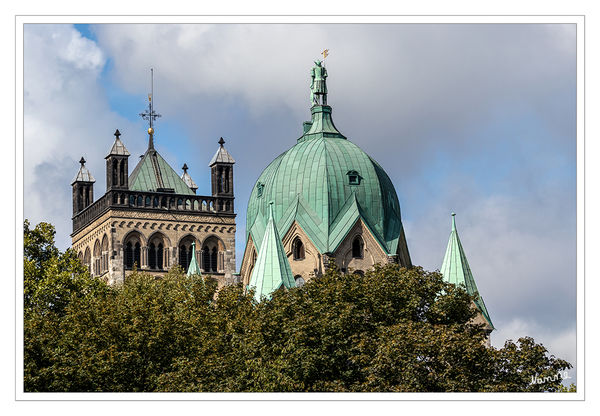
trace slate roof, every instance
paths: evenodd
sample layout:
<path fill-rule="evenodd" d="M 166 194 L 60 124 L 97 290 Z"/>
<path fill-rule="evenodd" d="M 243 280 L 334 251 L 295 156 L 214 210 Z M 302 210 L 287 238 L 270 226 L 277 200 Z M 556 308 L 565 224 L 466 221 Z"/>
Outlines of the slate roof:
<path fill-rule="evenodd" d="M 112 155 L 117 155 L 128 156 L 131 154 L 130 153 L 126 148 L 118 136 L 117 136 L 109 153 L 105 158 L 107 158 Z"/>
<path fill-rule="evenodd" d="M 191 190 L 195 192 L 198 188 L 197 184 L 195 183 L 191 177 L 187 172 L 188 168 L 186 163 L 185 162 L 182 168 L 184 172 L 183 173 L 181 177 L 181 178 Z"/>
<path fill-rule="evenodd" d="M 219 141 L 220 145 L 217 151 L 211 160 L 209 164 L 209 166 L 211 166 L 217 163 L 226 163 L 233 164 L 236 162 L 233 158 L 225 148 L 223 145 L 225 142 L 222 137 Z"/>
<path fill-rule="evenodd" d="M 143 156 L 129 177 L 129 189 L 134 191 L 155 192 L 160 188 L 167 189 L 174 189 L 175 193 L 180 194 L 193 195 L 195 194 L 155 149 L 149 148 Z"/>
<path fill-rule="evenodd" d="M 72 185 L 77 182 L 95 182 L 95 178 L 93 177 L 89 171 L 85 166 L 85 159 L 82 157 L 80 161 L 81 166 L 76 176 L 73 180 L 71 184 Z"/>
<path fill-rule="evenodd" d="M 269 215 L 263 240 L 260 247 L 255 265 L 253 269 L 248 287 L 255 289 L 254 299 L 259 302 L 263 297 L 270 298 L 272 293 L 283 286 L 288 289 L 296 287 L 295 282 L 288 259 L 273 218 L 272 203 L 269 209 Z"/>
<path fill-rule="evenodd" d="M 479 293 L 477 287 L 457 232 L 455 221 L 455 215 L 453 212 L 452 217 L 452 228 L 445 256 L 440 271 L 447 282 L 459 285 L 461 284 L 465 286 L 467 292 L 472 296 Z M 479 298 L 475 302 L 475 304 L 491 327 L 494 328 L 490 317 L 482 297 L 479 294 Z"/>
<path fill-rule="evenodd" d="M 360 216 L 388 255 L 396 254 L 402 230 L 400 206 L 394 186 L 386 173 L 374 160 L 337 130 L 331 117 L 331 106 L 316 106 L 311 109 L 312 120 L 308 129 L 293 147 L 279 156 L 261 173 L 251 193 L 247 211 L 246 241 L 250 235 L 257 245 L 262 241 L 266 223 L 268 201 L 274 201 L 274 217 L 278 228 L 284 234 L 295 219 L 321 253 L 334 252 L 342 241 L 339 236 L 346 235 Z M 359 181 L 357 185 L 349 183 L 349 175 L 353 170 L 359 174 Z"/>

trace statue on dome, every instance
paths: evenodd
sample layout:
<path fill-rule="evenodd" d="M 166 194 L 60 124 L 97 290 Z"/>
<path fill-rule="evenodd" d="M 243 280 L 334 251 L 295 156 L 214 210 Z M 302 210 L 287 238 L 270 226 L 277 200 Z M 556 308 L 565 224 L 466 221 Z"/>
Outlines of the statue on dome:
<path fill-rule="evenodd" d="M 315 61 L 315 66 L 311 70 L 311 79 L 312 79 L 310 87 L 311 91 L 311 101 L 312 105 L 320 105 L 319 101 L 320 101 L 319 97 L 321 96 L 322 105 L 327 105 L 327 90 L 326 83 L 327 71 L 320 60 Z"/>

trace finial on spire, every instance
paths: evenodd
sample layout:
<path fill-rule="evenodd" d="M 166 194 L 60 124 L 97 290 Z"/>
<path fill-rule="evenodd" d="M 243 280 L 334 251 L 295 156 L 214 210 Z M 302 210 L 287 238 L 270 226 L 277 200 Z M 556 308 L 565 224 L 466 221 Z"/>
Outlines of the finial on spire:
<path fill-rule="evenodd" d="M 117 128 L 114 134 L 114 135 L 118 140 L 121 134 Z"/>
<path fill-rule="evenodd" d="M 452 219 L 452 231 L 456 231 L 455 218 L 456 214 L 453 212 L 451 213 Z"/>
<path fill-rule="evenodd" d="M 149 149 L 154 149 L 153 140 L 153 134 L 154 132 L 153 123 L 155 119 L 162 116 L 155 112 L 153 108 L 153 68 L 151 68 L 151 93 L 148 94 L 148 99 L 149 103 L 148 105 L 148 109 L 143 112 L 139 114 L 144 120 L 148 120 L 149 122 L 148 135 L 149 133 Z"/>
<path fill-rule="evenodd" d="M 221 136 L 220 139 L 218 142 L 222 148 L 223 144 L 224 146 L 225 141 Z"/>
<path fill-rule="evenodd" d="M 85 166 L 86 161 L 83 156 L 82 156 L 79 162 L 83 168 L 84 164 Z"/>
<path fill-rule="evenodd" d="M 186 163 L 185 162 L 182 168 L 185 174 L 186 172 L 187 174 L 188 167 Z"/>

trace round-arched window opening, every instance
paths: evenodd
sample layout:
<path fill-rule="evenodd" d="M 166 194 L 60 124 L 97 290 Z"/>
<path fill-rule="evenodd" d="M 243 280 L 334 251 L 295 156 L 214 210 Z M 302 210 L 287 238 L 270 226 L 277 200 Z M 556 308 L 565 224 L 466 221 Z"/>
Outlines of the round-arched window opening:
<path fill-rule="evenodd" d="M 302 242 L 299 237 L 298 238 L 297 236 L 292 245 L 293 253 L 293 260 L 303 260 L 305 257 L 305 251 L 304 246 Z"/>
<path fill-rule="evenodd" d="M 364 254 L 364 245 L 363 241 L 361 237 L 357 235 L 354 239 L 352 243 L 352 257 L 355 258 L 363 258 Z"/>
<path fill-rule="evenodd" d="M 218 273 L 220 268 L 219 263 L 219 255 L 222 250 L 219 240 L 213 236 L 211 236 L 204 241 L 202 245 L 202 261 L 201 266 L 204 272 L 209 273 Z"/>
<path fill-rule="evenodd" d="M 296 278 L 295 279 L 296 287 L 302 287 L 305 283 L 305 281 L 302 276 L 298 275 L 294 277 Z"/>

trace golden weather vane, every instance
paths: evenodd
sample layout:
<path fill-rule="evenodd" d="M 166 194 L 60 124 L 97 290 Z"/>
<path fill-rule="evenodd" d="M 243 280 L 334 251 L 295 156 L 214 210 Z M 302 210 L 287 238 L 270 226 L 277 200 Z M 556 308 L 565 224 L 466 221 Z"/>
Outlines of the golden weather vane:
<path fill-rule="evenodd" d="M 323 55 L 323 59 L 325 59 L 329 54 L 329 50 L 327 49 L 325 49 L 321 54 Z"/>

